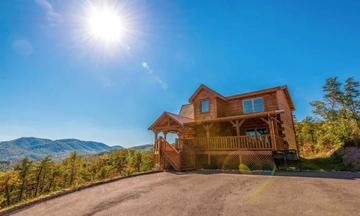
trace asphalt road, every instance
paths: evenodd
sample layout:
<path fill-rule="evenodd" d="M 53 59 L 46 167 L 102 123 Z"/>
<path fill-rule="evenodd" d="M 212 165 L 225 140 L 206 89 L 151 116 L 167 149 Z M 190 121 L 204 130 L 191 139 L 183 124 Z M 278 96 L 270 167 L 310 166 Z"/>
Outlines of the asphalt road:
<path fill-rule="evenodd" d="M 152 215 L 156 216 L 167 215 L 194 215 L 198 216 L 205 215 L 315 215 L 360 215 L 360 179 L 346 179 L 276 176 L 266 176 L 212 173 L 168 173 L 164 172 L 130 178 L 90 188 L 41 203 L 16 213 L 15 215 L 33 215 L 40 216 L 44 215 L 71 216 L 81 215 L 85 216 L 96 215 Z"/>

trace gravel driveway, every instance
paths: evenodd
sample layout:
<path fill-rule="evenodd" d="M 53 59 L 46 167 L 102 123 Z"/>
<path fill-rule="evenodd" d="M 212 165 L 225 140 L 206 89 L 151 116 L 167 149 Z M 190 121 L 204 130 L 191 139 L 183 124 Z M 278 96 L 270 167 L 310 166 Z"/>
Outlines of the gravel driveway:
<path fill-rule="evenodd" d="M 90 188 L 41 203 L 16 213 L 15 215 L 26 215 L 47 216 L 51 215 L 66 216 L 82 215 L 86 216 L 95 215 L 152 215 L 156 216 L 167 215 L 251 215 L 360 215 L 360 179 L 347 179 L 277 176 L 265 176 L 199 172 L 195 173 L 170 173 L 164 172 L 126 179 Z"/>

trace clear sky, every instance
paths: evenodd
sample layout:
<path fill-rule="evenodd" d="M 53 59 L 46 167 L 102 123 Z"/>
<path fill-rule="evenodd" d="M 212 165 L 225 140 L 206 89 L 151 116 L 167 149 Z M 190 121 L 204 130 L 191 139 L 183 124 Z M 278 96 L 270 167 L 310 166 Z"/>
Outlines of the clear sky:
<path fill-rule="evenodd" d="M 350 76 L 360 79 L 360 1 L 258 1 L 254 0 L 248 1 L 178 1 L 158 0 L 112 1 L 127 20 L 127 34 L 115 45 L 103 45 L 101 41 L 89 39 L 83 25 L 87 1 L 71 0 L 0 0 L 0 141 L 26 136 L 34 136 L 54 139 L 63 138 L 74 138 L 99 141 L 112 145 L 130 146 L 153 142 L 153 135 L 147 129 L 154 119 L 164 111 L 178 112 L 181 104 L 185 103 L 199 84 L 203 83 L 226 96 L 238 93 L 281 85 L 288 85 L 296 107 L 296 118 L 301 119 L 312 112 L 308 102 L 321 98 L 321 87 L 326 77 L 337 76 L 342 80 Z"/>

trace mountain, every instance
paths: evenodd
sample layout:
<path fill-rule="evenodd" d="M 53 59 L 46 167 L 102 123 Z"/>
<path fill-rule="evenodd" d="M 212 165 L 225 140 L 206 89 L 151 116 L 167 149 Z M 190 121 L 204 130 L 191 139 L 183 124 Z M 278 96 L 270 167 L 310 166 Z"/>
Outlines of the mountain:
<path fill-rule="evenodd" d="M 130 148 L 130 149 L 134 149 L 140 151 L 146 151 L 151 149 L 152 147 L 153 149 L 153 144 L 144 144 L 146 145 L 142 145 L 131 147 Z"/>
<path fill-rule="evenodd" d="M 118 149 L 124 149 L 124 147 L 123 146 L 115 145 L 116 146 L 111 146 L 111 147 L 113 150 Z"/>
<path fill-rule="evenodd" d="M 31 137 L 23 137 L 15 140 L 7 141 L 0 142 L 0 161 L 16 161 L 23 158 L 23 157 L 27 157 L 32 160 L 38 160 L 46 156 L 46 155 L 50 155 L 54 160 L 58 160 L 62 159 L 70 153 L 75 151 L 80 154 L 95 154 L 107 151 L 114 149 L 113 148 L 103 143 L 91 141 L 85 141 L 74 139 L 64 139 L 54 140 Z M 115 148 L 122 148 L 120 145 Z"/>

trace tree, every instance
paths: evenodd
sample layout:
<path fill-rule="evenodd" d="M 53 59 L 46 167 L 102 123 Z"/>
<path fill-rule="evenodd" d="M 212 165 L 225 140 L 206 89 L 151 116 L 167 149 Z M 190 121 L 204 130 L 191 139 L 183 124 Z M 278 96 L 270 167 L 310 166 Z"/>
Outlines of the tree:
<path fill-rule="evenodd" d="M 360 84 L 357 80 L 356 82 L 353 77 L 349 77 L 345 82 L 344 91 L 344 104 L 349 111 L 350 115 L 351 113 L 351 118 L 354 118 L 356 122 L 358 129 L 360 126 L 360 93 L 359 88 Z"/>
<path fill-rule="evenodd" d="M 52 163 L 51 165 L 50 172 L 48 176 L 49 176 L 49 180 L 48 186 L 46 190 L 46 192 L 55 191 L 59 181 L 61 177 L 63 172 L 64 172 L 63 166 L 60 165 L 62 164 L 56 163 Z"/>
<path fill-rule="evenodd" d="M 20 184 L 19 188 L 18 201 L 21 201 L 23 197 L 23 195 L 27 182 L 28 175 L 32 166 L 32 161 L 30 161 L 26 156 L 25 158 L 21 160 L 20 164 L 15 168 L 19 173 Z"/>
<path fill-rule="evenodd" d="M 153 149 L 149 149 L 151 150 L 141 152 L 142 156 L 141 167 L 141 171 L 145 171 L 153 169 L 155 166 L 154 156 L 154 152 Z"/>
<path fill-rule="evenodd" d="M 81 158 L 76 152 L 72 152 L 68 157 L 64 159 L 63 163 L 64 169 L 64 186 L 73 186 L 76 181 L 78 176 L 77 176 L 80 170 L 80 168 L 82 164 Z"/>
<path fill-rule="evenodd" d="M 296 127 L 297 137 L 300 144 L 307 147 L 310 144 L 320 151 L 328 151 L 337 149 L 347 143 L 353 143 L 360 138 L 360 132 L 359 128 L 360 124 L 360 99 L 359 82 L 355 81 L 353 77 L 349 77 L 345 82 L 344 85 L 339 81 L 337 77 L 331 77 L 326 80 L 323 88 L 324 96 L 324 100 L 321 100 L 310 102 L 313 107 L 313 112 L 317 118 L 307 117 L 303 121 L 297 122 Z"/>
<path fill-rule="evenodd" d="M 37 196 L 39 190 L 40 190 L 40 194 L 41 193 L 44 187 L 45 182 L 45 178 L 47 174 L 49 167 L 52 161 L 51 162 L 50 156 L 46 156 L 38 163 L 35 169 L 36 175 L 36 181 L 35 196 Z"/>
<path fill-rule="evenodd" d="M 1 173 L 0 174 L 0 191 L 2 191 L 2 193 L 4 200 L 1 200 L 1 197 L 0 200 L 0 206 L 2 206 L 4 201 L 6 206 L 11 205 L 13 202 L 14 193 L 16 190 L 16 188 L 19 183 L 19 179 L 17 173 L 14 171 L 7 171 L 9 172 Z"/>

